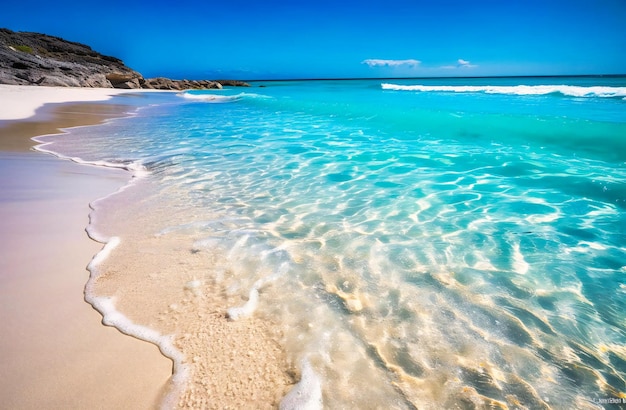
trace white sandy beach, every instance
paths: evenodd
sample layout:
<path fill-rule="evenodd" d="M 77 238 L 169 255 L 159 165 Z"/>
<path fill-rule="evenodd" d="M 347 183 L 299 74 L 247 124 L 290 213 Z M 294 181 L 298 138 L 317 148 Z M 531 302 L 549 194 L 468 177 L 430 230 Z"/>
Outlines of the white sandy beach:
<path fill-rule="evenodd" d="M 46 87 L 7 85 L 0 84 L 0 120 L 17 120 L 31 117 L 35 114 L 36 110 L 45 104 L 54 103 L 79 102 L 93 102 L 107 100 L 113 96 L 131 92 L 137 92 L 137 90 L 128 90 L 101 88 L 80 88 L 58 87 Z"/>
<path fill-rule="evenodd" d="M 3 336 L 0 340 L 0 407 L 18 409 L 53 408 L 154 408 L 160 400 L 171 372 L 171 362 L 162 356 L 155 346 L 132 338 L 100 323 L 102 317 L 83 300 L 83 289 L 88 277 L 85 266 L 103 245 L 90 241 L 84 230 L 88 222 L 89 203 L 117 189 L 126 183 L 129 176 L 121 171 L 80 165 L 27 149 L 36 143 L 30 139 L 42 131 L 64 126 L 94 123 L 112 116 L 111 107 L 97 114 L 97 107 L 72 105 L 71 114 L 64 113 L 63 104 L 42 117 L 40 108 L 47 103 L 104 101 L 114 95 L 137 91 L 129 90 L 14 86 L 0 85 L 0 152 L 0 320 Z M 15 125 L 31 125 L 24 129 Z"/>

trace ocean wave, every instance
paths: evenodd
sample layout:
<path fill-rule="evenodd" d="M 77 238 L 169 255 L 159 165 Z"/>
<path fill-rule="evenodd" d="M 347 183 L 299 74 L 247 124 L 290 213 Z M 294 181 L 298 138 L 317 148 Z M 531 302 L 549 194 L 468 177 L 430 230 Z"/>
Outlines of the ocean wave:
<path fill-rule="evenodd" d="M 45 136 L 35 137 L 31 139 L 42 143 L 32 147 L 37 151 L 50 154 L 58 158 L 72 161 L 78 164 L 110 168 L 122 169 L 130 172 L 133 178 L 143 178 L 151 173 L 138 161 L 126 161 L 122 160 L 114 162 L 115 161 L 97 160 L 85 160 L 79 157 L 73 157 L 64 155 L 44 147 L 54 144 L 54 141 L 50 142 L 43 142 Z"/>
<path fill-rule="evenodd" d="M 505 86 L 452 86 L 436 85 L 432 86 L 426 85 L 403 85 L 386 83 L 382 83 L 381 87 L 385 90 L 435 92 L 474 93 L 500 94 L 521 95 L 536 95 L 559 94 L 575 97 L 626 97 L 626 87 L 592 86 L 550 85 L 527 85 Z"/>
<path fill-rule="evenodd" d="M 234 95 L 219 95 L 212 93 L 198 93 L 184 92 L 176 95 L 189 100 L 206 102 L 211 103 L 223 103 L 234 102 L 240 100 L 244 98 L 270 98 L 259 94 L 251 93 L 241 93 Z"/>

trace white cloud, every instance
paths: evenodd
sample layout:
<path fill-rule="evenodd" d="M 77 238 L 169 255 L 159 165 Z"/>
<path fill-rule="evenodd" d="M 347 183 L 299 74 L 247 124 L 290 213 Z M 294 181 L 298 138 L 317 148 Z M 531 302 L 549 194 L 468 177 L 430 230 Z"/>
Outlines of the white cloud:
<path fill-rule="evenodd" d="M 474 64 L 471 64 L 469 61 L 462 59 L 458 59 L 457 62 L 457 67 L 460 68 L 474 68 L 478 66 Z"/>
<path fill-rule="evenodd" d="M 470 63 L 470 61 L 462 59 L 458 59 L 456 65 L 449 65 L 443 66 L 440 68 L 444 69 L 473 68 L 477 67 L 477 65 L 473 64 Z"/>
<path fill-rule="evenodd" d="M 404 66 L 413 67 L 418 66 L 421 62 L 418 60 L 413 59 L 399 60 L 372 59 L 367 59 L 363 61 L 362 60 L 362 64 L 366 64 L 370 67 L 395 67 Z"/>

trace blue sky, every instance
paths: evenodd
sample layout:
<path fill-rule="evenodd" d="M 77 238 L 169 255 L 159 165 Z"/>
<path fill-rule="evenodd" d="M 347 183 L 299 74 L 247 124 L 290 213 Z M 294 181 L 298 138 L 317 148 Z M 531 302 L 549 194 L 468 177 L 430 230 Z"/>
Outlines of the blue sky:
<path fill-rule="evenodd" d="M 242 79 L 449 76 L 596 74 L 626 74 L 626 0 L 499 0 L 489 1 L 429 0 L 386 0 L 382 1 L 322 0 L 181 0 L 167 3 L 143 0 L 75 1 L 36 1 L 11 2 L 2 6 L 0 25 L 16 31 L 37 31 L 88 44 L 97 51 L 117 57 L 147 77 L 166 76 L 177 78 L 238 78 Z"/>

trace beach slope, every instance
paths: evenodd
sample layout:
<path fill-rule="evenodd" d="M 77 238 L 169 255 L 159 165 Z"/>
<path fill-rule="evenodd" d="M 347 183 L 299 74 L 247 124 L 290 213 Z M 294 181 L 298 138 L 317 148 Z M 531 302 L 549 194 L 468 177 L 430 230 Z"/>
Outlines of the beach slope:
<path fill-rule="evenodd" d="M 100 325 L 101 316 L 83 300 L 83 289 L 88 277 L 85 267 L 103 245 L 90 241 L 84 230 L 88 222 L 89 203 L 116 190 L 127 182 L 129 176 L 122 171 L 80 165 L 32 150 L 30 137 L 62 127 L 96 123 L 111 117 L 123 115 L 124 107 L 94 104 L 50 105 L 40 108 L 44 103 L 91 102 L 104 100 L 124 90 L 13 86 L 0 85 L 0 258 L 0 321 L 3 325 L 3 336 L 0 340 L 0 398 L 0 408 L 32 408 L 154 408 L 159 403 L 171 373 L 171 362 L 160 354 L 155 346 L 123 335 L 115 329 Z"/>

